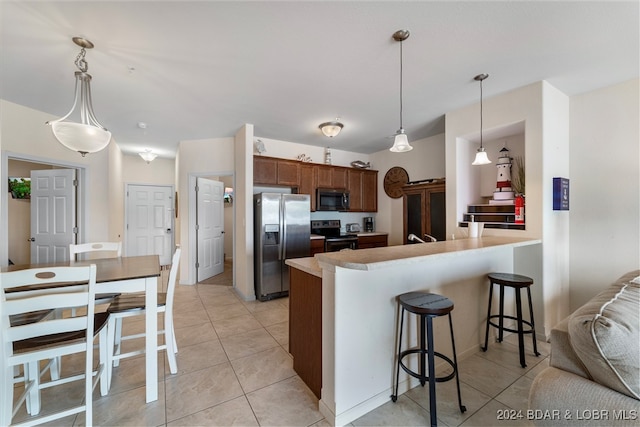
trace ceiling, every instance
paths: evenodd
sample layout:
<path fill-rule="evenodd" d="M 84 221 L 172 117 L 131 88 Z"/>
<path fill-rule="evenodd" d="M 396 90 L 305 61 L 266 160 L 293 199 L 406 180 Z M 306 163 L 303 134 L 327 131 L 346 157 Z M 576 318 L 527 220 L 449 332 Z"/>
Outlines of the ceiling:
<path fill-rule="evenodd" d="M 75 59 L 80 49 L 70 40 L 74 36 L 86 37 L 96 45 L 85 54 L 92 77 L 93 106 L 97 117 L 110 131 L 124 153 L 136 153 L 150 147 L 162 157 L 173 158 L 179 141 L 233 136 L 244 123 L 253 123 L 255 136 L 364 153 L 375 152 L 389 147 L 399 126 L 400 44 L 391 38 L 396 29 L 409 29 L 412 35 L 403 43 L 404 67 L 403 124 L 410 142 L 444 132 L 444 113 L 479 102 L 479 83 L 472 78 L 482 72 L 491 76 L 483 82 L 485 99 L 543 79 L 570 96 L 639 77 L 639 2 L 447 1 L 432 2 L 328 1 L 228 1 L 82 1 L 5 1 L 0 2 L 2 99 L 59 116 L 67 113 L 73 101 Z M 338 116 L 344 124 L 344 130 L 332 140 L 322 135 L 317 126 Z M 139 121 L 147 124 L 146 130 L 138 127 Z"/>

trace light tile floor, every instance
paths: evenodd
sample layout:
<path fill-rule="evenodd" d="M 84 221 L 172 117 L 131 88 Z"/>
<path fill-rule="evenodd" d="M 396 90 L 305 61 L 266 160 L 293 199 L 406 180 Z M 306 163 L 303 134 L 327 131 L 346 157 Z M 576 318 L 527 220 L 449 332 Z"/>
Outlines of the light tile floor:
<path fill-rule="evenodd" d="M 121 361 L 120 367 L 116 368 L 109 396 L 101 397 L 98 390 L 94 393 L 94 425 L 176 426 L 199 425 L 224 426 L 324 426 L 329 425 L 318 410 L 318 401 L 294 371 L 288 349 L 288 298 L 264 302 L 245 302 L 240 300 L 230 286 L 200 284 L 195 286 L 177 286 L 175 304 L 175 323 L 178 348 L 178 374 L 170 375 L 164 351 L 158 355 L 160 371 L 159 400 L 150 404 L 144 404 L 144 356 Z M 548 365 L 549 344 L 538 341 L 538 350 L 543 354 L 537 358 L 531 354 L 531 339 L 527 343 L 527 369 L 521 368 L 518 361 L 517 339 L 509 335 L 503 344 L 492 344 L 486 353 L 481 352 L 459 361 L 462 397 L 468 412 L 461 414 L 457 406 L 455 381 L 436 384 L 439 426 L 496 426 L 529 425 L 528 420 L 500 421 L 497 416 L 506 409 L 526 411 L 529 388 L 535 375 Z M 429 424 L 428 388 L 417 387 L 398 397 L 396 404 L 390 401 L 353 422 L 352 426 L 401 426 Z M 56 388 L 43 391 L 43 413 L 83 398 L 81 381 Z M 85 424 L 84 414 L 56 421 L 52 425 L 80 426 Z M 141 321 L 125 322 L 125 333 L 143 329 Z M 81 359 L 65 358 L 63 368 L 68 371 L 81 364 Z M 22 408 L 14 422 L 28 417 Z M 167 274 L 163 271 L 165 283 Z"/>

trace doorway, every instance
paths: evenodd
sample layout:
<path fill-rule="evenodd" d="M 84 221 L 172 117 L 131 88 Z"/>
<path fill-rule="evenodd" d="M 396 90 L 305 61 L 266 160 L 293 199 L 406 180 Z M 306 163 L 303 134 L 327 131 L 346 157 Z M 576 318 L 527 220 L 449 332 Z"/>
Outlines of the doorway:
<path fill-rule="evenodd" d="M 233 258 L 235 243 L 235 230 L 234 215 L 235 207 L 231 193 L 230 193 L 235 184 L 233 171 L 189 174 L 189 210 L 188 215 L 189 231 L 189 252 L 188 269 L 189 283 L 214 284 L 229 286 L 235 286 L 235 269 Z M 199 254 L 197 226 L 198 226 L 198 197 L 196 191 L 196 185 L 199 178 L 222 182 L 224 191 L 223 214 L 223 233 L 222 268 L 220 273 L 204 280 L 198 279 L 198 268 Z"/>
<path fill-rule="evenodd" d="M 81 242 L 84 237 L 86 220 L 84 213 L 85 209 L 85 193 L 86 171 L 83 165 L 36 157 L 34 156 L 2 152 L 2 170 L 0 187 L 5 198 L 2 203 L 1 228 L 3 237 L 0 244 L 0 265 L 5 266 L 10 263 L 19 264 L 31 263 L 31 199 L 14 199 L 8 190 L 8 178 L 18 176 L 30 177 L 32 170 L 44 170 L 73 169 L 76 175 L 77 189 L 75 196 L 75 210 L 77 233 L 71 238 Z M 68 244 L 64 244 L 67 249 L 65 252 L 68 260 Z"/>

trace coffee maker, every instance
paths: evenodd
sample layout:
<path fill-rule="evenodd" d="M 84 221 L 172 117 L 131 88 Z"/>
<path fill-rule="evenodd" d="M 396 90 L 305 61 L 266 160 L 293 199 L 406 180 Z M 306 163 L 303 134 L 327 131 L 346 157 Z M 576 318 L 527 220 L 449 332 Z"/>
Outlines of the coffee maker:
<path fill-rule="evenodd" d="M 374 218 L 372 217 L 364 217 L 363 220 L 363 227 L 365 232 L 373 232 L 375 228 L 374 225 Z"/>

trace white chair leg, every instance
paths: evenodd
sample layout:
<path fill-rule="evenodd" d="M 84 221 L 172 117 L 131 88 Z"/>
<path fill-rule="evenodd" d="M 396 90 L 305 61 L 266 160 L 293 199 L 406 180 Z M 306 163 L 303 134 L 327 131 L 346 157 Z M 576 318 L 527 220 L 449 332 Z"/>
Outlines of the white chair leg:
<path fill-rule="evenodd" d="M 106 365 L 105 367 L 106 377 L 107 391 L 110 390 L 112 378 L 113 368 L 114 360 L 113 362 L 113 357 L 115 349 L 115 328 L 116 322 L 114 318 L 110 317 L 107 324 L 107 341 L 106 345 L 107 351 Z"/>
<path fill-rule="evenodd" d="M 25 387 L 29 382 L 33 381 L 34 383 L 27 397 L 29 413 L 31 416 L 39 414 L 41 408 L 40 399 L 40 378 L 39 361 L 31 361 L 25 365 Z"/>
<path fill-rule="evenodd" d="M 114 338 L 114 350 L 113 354 L 118 356 L 121 352 L 122 330 L 122 323 L 123 323 L 121 318 L 115 319 Z M 121 360 L 117 359 L 113 363 L 113 367 L 118 367 Z"/>
<path fill-rule="evenodd" d="M 176 340 L 176 336 L 175 331 L 172 323 L 171 328 L 173 340 L 173 345 L 174 353 L 177 354 L 178 352 L 178 348 Z"/>
<path fill-rule="evenodd" d="M 60 379 L 61 367 L 61 356 L 57 356 L 51 359 L 51 364 L 49 368 L 51 380 L 54 381 Z"/>
<path fill-rule="evenodd" d="M 175 346 L 175 335 L 173 331 L 173 326 L 172 317 L 170 313 L 165 312 L 165 326 L 164 324 L 165 336 L 166 352 L 169 363 L 170 369 L 171 374 L 177 374 L 177 362 L 176 360 L 177 346 Z"/>
<path fill-rule="evenodd" d="M 108 378 L 108 354 L 111 347 L 109 346 L 108 333 L 109 328 L 107 327 L 102 329 L 99 334 L 99 363 L 101 368 L 100 375 L 100 388 L 101 396 L 104 396 L 108 394 L 110 384 L 110 380 Z"/>

